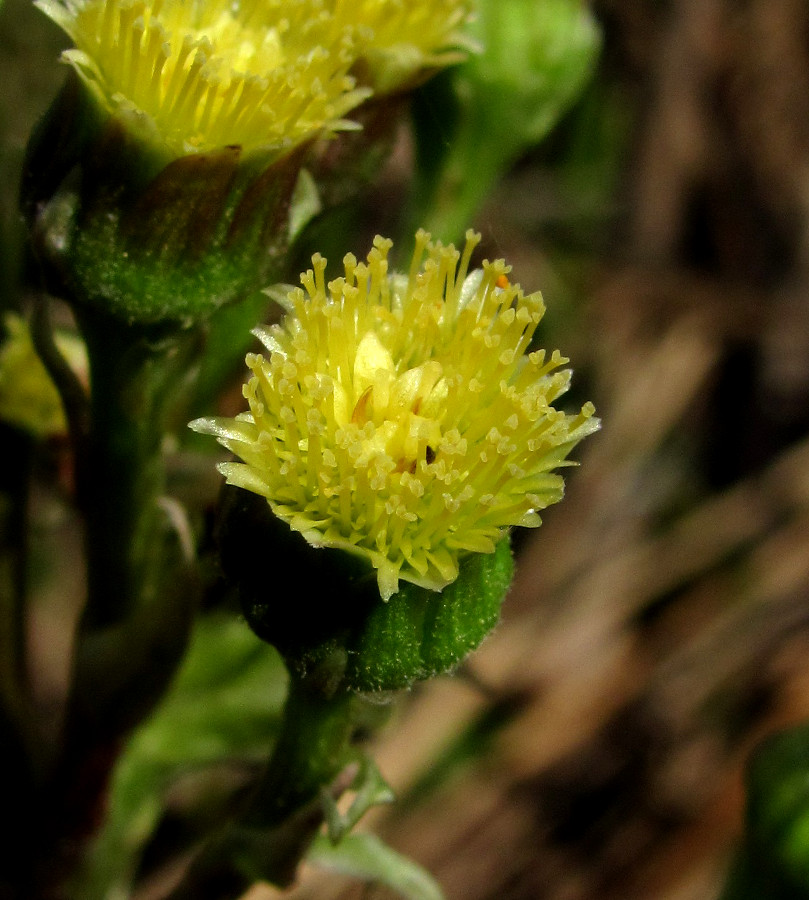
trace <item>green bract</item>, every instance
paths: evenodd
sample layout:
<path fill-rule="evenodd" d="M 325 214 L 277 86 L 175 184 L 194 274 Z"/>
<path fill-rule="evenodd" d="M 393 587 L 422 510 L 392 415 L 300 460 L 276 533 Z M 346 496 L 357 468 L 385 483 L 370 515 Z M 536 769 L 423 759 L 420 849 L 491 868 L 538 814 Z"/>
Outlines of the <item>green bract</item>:
<path fill-rule="evenodd" d="M 256 290 L 275 272 L 286 243 L 290 199 L 298 174 L 301 149 L 280 158 L 256 152 L 246 158 L 236 145 L 168 160 L 125 128 L 120 119 L 100 117 L 75 77 L 71 78 L 29 144 L 22 201 L 43 258 L 61 290 L 66 288 L 75 300 L 129 322 L 146 324 L 169 320 L 181 322 L 203 319 L 225 304 Z"/>
<path fill-rule="evenodd" d="M 293 674 L 319 686 L 326 695 L 345 690 L 367 692 L 392 691 L 452 670 L 479 645 L 497 623 L 501 606 L 513 576 L 513 564 L 508 537 L 503 537 L 492 554 L 469 554 L 461 558 L 458 578 L 440 592 L 407 583 L 385 603 L 381 600 L 371 565 L 341 550 L 311 547 L 303 537 L 274 516 L 263 499 L 237 488 L 226 487 L 220 531 L 220 553 L 225 574 L 238 585 L 244 613 L 255 633 L 278 648 Z"/>

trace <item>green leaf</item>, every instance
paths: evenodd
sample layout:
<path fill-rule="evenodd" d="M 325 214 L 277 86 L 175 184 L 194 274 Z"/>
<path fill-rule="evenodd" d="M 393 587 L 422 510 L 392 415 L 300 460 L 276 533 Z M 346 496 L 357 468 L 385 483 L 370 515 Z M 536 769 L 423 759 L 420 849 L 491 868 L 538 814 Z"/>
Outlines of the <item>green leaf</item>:
<path fill-rule="evenodd" d="M 326 817 L 329 839 L 336 844 L 346 836 L 368 810 L 375 806 L 393 802 L 395 795 L 376 765 L 370 757 L 363 757 L 360 762 L 360 770 L 352 788 L 355 792 L 355 796 L 346 813 L 342 813 L 329 792 L 324 790 L 322 796 Z"/>
<path fill-rule="evenodd" d="M 392 850 L 374 835 L 359 833 L 346 836 L 337 846 L 332 845 L 325 836 L 318 836 L 308 854 L 308 860 L 316 865 L 358 878 L 364 881 L 382 884 L 396 892 L 407 900 L 444 900 L 443 891 L 429 873 L 413 861 Z"/>
<path fill-rule="evenodd" d="M 746 827 L 743 845 L 723 895 L 724 900 L 809 900 L 809 724 L 768 738 L 757 749 L 749 767 Z"/>
<path fill-rule="evenodd" d="M 257 639 L 243 622 L 223 615 L 212 615 L 199 622 L 186 659 L 171 691 L 156 712 L 132 737 L 117 766 L 111 787 L 108 819 L 71 889 L 75 900 L 105 900 L 129 895 L 132 879 L 144 847 L 163 815 L 168 791 L 182 775 L 212 771 L 223 763 L 245 761 L 257 763 L 265 758 L 275 736 L 286 691 L 286 672 L 277 653 Z"/>

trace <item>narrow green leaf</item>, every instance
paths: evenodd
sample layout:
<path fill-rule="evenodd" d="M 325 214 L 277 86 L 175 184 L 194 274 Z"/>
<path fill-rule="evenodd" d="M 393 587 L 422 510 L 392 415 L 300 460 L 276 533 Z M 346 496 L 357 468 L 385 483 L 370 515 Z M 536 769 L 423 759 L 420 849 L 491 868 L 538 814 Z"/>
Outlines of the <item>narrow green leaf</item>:
<path fill-rule="evenodd" d="M 371 757 L 362 757 L 360 770 L 352 786 L 355 796 L 346 813 L 341 812 L 334 800 L 327 791 L 322 792 L 329 838 L 335 845 L 344 838 L 368 810 L 375 806 L 393 802 L 395 795 Z"/>
<path fill-rule="evenodd" d="M 407 900 L 444 900 L 443 892 L 431 875 L 415 862 L 394 851 L 373 834 L 358 833 L 347 836 L 335 847 L 326 836 L 318 836 L 309 852 L 308 860 L 316 865 L 369 882 L 382 884 L 391 889 Z"/>

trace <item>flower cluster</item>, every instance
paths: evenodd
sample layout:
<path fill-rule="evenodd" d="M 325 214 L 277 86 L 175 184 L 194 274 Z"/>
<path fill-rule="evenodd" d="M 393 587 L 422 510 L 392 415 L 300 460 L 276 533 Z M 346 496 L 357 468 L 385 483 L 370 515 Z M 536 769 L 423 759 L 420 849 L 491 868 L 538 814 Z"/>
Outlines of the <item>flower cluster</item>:
<path fill-rule="evenodd" d="M 503 260 L 485 261 L 481 269 L 467 272 L 479 236 L 469 231 L 463 252 L 434 242 L 423 231 L 418 233 L 408 276 L 389 273 L 387 256 L 393 243 L 378 237 L 364 264 L 346 255 L 343 276 L 325 283 L 326 261 L 317 254 L 300 287 L 278 296 L 288 311 L 281 324 L 256 331 L 269 355 L 249 354 L 246 361 L 253 374 L 244 391 L 250 411 L 233 419 L 210 418 L 192 422 L 192 429 L 213 435 L 242 460 L 219 466 L 229 482 L 266 497 L 274 513 L 313 545 L 339 548 L 365 557 L 376 568 L 381 597 L 389 599 L 402 579 L 438 591 L 457 578 L 459 555 L 469 552 L 490 553 L 510 526 L 539 526 L 539 510 L 562 499 L 563 481 L 558 472 L 574 444 L 599 427 L 589 403 L 573 416 L 551 406 L 568 387 L 570 375 L 562 355 L 528 347 L 545 309 L 540 293 L 527 295 L 507 278 L 510 270 Z"/>
<path fill-rule="evenodd" d="M 317 135 L 352 126 L 344 117 L 371 94 L 371 89 L 388 88 L 420 66 L 444 65 L 458 57 L 449 51 L 460 42 L 459 27 L 468 14 L 464 0 L 443 0 L 439 3 L 369 0 L 359 4 L 334 0 L 37 0 L 37 5 L 67 33 L 77 46 L 63 54 L 103 106 L 159 140 L 176 156 L 228 145 L 240 145 L 245 152 L 262 147 L 281 152 Z M 351 69 L 388 73 L 359 87 Z M 389 57 L 398 61 L 391 67 L 384 62 Z M 359 64 L 367 56 L 368 66 Z"/>

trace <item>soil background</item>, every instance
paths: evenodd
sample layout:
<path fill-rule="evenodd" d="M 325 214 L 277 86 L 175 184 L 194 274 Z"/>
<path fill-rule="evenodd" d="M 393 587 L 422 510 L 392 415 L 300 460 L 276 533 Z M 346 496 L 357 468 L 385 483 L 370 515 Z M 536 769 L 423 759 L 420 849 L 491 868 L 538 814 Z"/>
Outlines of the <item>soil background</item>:
<path fill-rule="evenodd" d="M 502 623 L 458 676 L 413 690 L 373 750 L 401 799 L 366 824 L 436 874 L 450 900 L 711 900 L 719 895 L 744 820 L 744 762 L 762 736 L 809 718 L 809 6 L 800 0 L 675 0 L 666 2 L 599 1 L 593 8 L 604 30 L 604 46 L 593 87 L 544 145 L 521 162 L 479 217 L 487 251 L 513 261 L 517 280 L 546 294 L 552 335 L 575 363 L 575 399 L 594 399 L 604 430 L 580 446 L 564 503 L 548 511 L 542 529 L 519 538 L 517 580 L 505 605 Z M 393 895 L 309 872 L 291 898 L 375 900 Z"/>

